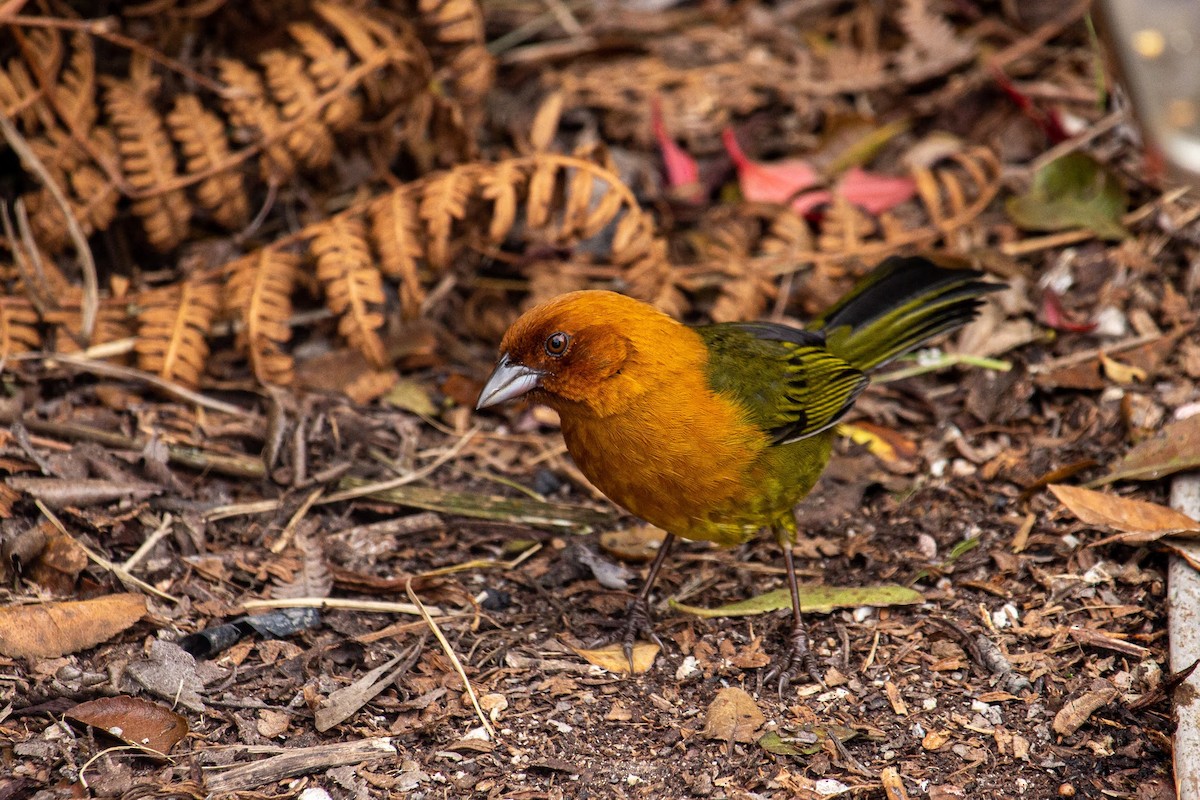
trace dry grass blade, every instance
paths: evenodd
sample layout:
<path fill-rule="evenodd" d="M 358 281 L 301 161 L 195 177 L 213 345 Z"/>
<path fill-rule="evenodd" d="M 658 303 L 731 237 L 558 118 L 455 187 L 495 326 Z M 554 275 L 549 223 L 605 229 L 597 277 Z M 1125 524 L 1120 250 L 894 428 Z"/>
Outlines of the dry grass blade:
<path fill-rule="evenodd" d="M 481 707 L 473 687 L 457 655 L 443 633 L 440 628 L 428 612 L 413 588 L 412 583 L 412 577 L 406 582 L 406 592 L 424 619 L 458 674 L 469 696 L 478 718 L 491 739 L 496 738 L 496 732 Z"/>

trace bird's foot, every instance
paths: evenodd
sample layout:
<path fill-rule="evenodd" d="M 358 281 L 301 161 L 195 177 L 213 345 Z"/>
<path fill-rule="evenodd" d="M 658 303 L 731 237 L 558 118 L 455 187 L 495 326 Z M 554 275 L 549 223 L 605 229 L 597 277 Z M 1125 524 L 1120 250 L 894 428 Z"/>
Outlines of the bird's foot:
<path fill-rule="evenodd" d="M 623 652 L 629 664 L 630 674 L 634 674 L 634 662 L 633 658 L 634 646 L 641 636 L 653 642 L 661 649 L 665 649 L 663 642 L 653 629 L 653 621 L 648 599 L 640 595 L 632 601 L 626 612 L 626 618 L 621 640 Z"/>
<path fill-rule="evenodd" d="M 777 664 L 764 676 L 766 682 L 777 682 L 780 697 L 792 683 L 800 683 L 806 677 L 822 687 L 826 686 L 810 647 L 807 632 L 802 624 L 796 624 L 792 629 L 786 662 Z"/>

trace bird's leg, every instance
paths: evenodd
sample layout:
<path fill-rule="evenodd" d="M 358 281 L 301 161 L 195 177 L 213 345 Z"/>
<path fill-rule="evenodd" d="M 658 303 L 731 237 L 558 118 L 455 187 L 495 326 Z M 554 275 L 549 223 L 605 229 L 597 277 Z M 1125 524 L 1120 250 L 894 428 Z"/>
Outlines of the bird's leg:
<path fill-rule="evenodd" d="M 661 640 L 653 630 L 649 599 L 651 591 L 660 570 L 667 557 L 675 538 L 674 534 L 668 533 L 663 540 L 651 565 L 646 580 L 635 598 L 627 609 L 626 620 L 622 637 L 622 647 L 630 667 L 630 674 L 633 674 L 633 649 L 639 635 L 645 635 L 661 648 L 665 649 Z"/>
<path fill-rule="evenodd" d="M 794 531 L 777 529 L 776 534 L 783 551 L 792 604 L 793 616 L 787 660 L 783 665 L 776 665 L 767 676 L 768 681 L 777 679 L 781 695 L 788 684 L 799 679 L 802 675 L 806 675 L 819 685 L 824 686 L 824 682 L 810 649 L 807 631 L 802 618 L 798 583 L 796 575 L 793 552 Z"/>

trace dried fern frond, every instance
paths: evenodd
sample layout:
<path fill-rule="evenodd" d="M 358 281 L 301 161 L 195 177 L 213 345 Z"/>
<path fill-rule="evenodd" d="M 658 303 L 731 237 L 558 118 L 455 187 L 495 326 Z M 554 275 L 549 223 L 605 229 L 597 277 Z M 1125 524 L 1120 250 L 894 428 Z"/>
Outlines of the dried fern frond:
<path fill-rule="evenodd" d="M 476 183 L 476 170 L 471 164 L 425 179 L 417 214 L 426 227 L 426 257 L 429 264 L 438 271 L 444 270 L 449 264 L 451 256 L 451 236 L 455 223 L 464 220 L 470 195 Z"/>
<path fill-rule="evenodd" d="M 0 69 L 0 102 L 9 114 L 15 118 L 27 136 L 31 136 L 38 131 L 43 118 L 51 125 L 53 121 L 49 116 L 49 111 L 43 104 L 36 102 L 40 95 L 40 90 L 22 60 L 13 58 L 9 61 L 4 69 Z"/>
<path fill-rule="evenodd" d="M 667 260 L 666 243 L 656 239 L 643 256 L 629 266 L 622 276 L 622 280 L 631 296 L 652 304 L 665 312 L 675 316 L 680 316 L 688 309 L 688 302 L 680 288 L 680 282 L 676 268 Z"/>
<path fill-rule="evenodd" d="M 247 354 L 254 376 L 263 383 L 283 385 L 290 384 L 295 376 L 293 358 L 281 348 L 292 338 L 288 321 L 292 313 L 291 295 L 296 281 L 296 271 L 300 260 L 297 255 L 266 248 L 226 265 L 227 276 L 225 306 L 238 320 L 237 346 Z"/>
<path fill-rule="evenodd" d="M 71 37 L 71 53 L 66 66 L 60 74 L 54 89 L 54 102 L 65 124 L 78 135 L 85 136 L 95 124 L 99 111 L 96 99 L 96 85 L 95 56 L 91 37 L 84 33 L 78 32 Z"/>
<path fill-rule="evenodd" d="M 92 334 L 86 345 L 91 347 L 131 338 L 134 332 L 128 309 L 124 304 L 108 301 L 100 305 Z M 78 304 L 46 312 L 43 320 L 53 326 L 52 338 L 47 337 L 47 343 L 54 352 L 69 354 L 82 352 L 85 346 L 75 339 L 75 334 L 82 328 L 82 315 Z M 119 363 L 126 363 L 130 360 L 123 353 L 106 359 Z"/>
<path fill-rule="evenodd" d="M 702 234 L 700 256 L 707 267 L 718 274 L 717 284 L 718 296 L 709 314 L 716 323 L 759 318 L 765 311 L 768 299 L 776 294 L 773 274 L 768 271 L 762 261 L 751 258 L 751 250 L 760 237 L 759 222 L 735 207 L 726 206 L 707 216 L 700 227 Z"/>
<path fill-rule="evenodd" d="M 379 268 L 384 275 L 399 282 L 400 307 L 403 319 L 418 318 L 426 295 L 420 279 L 419 260 L 423 258 L 422 225 L 408 187 L 402 187 L 391 191 L 374 201 L 370 207 L 371 227 L 371 238 L 380 257 Z"/>
<path fill-rule="evenodd" d="M 38 328 L 39 318 L 37 312 L 28 301 L 14 297 L 0 297 L 0 364 L 13 355 L 38 350 L 41 345 L 41 336 Z"/>
<path fill-rule="evenodd" d="M 259 56 L 265 72 L 266 83 L 278 106 L 281 120 L 289 128 L 284 140 L 288 149 L 301 164 L 314 169 L 326 166 L 332 157 L 335 148 L 331 130 L 319 119 L 307 113 L 314 106 L 321 94 L 307 71 L 303 57 L 278 50 L 271 50 Z"/>
<path fill-rule="evenodd" d="M 195 186 L 194 193 L 199 204 L 220 224 L 229 229 L 239 229 L 245 226 L 249 217 L 249 201 L 241 172 L 236 166 L 222 168 L 229 160 L 230 155 L 223 121 L 204 107 L 195 95 L 181 94 L 176 99 L 174 108 L 165 116 L 172 136 L 185 159 L 185 172 L 191 176 L 207 175 Z"/>
<path fill-rule="evenodd" d="M 222 81 L 231 87 L 231 91 L 225 102 L 225 109 L 233 125 L 245 129 L 250 140 L 257 140 L 263 148 L 263 157 L 260 162 L 260 171 L 264 180 L 271 182 L 283 182 L 296 172 L 295 161 L 281 138 L 283 124 L 275 107 L 267 99 L 265 87 L 259 74 L 242 63 L 231 59 L 217 59 L 218 73 Z"/>
<path fill-rule="evenodd" d="M 385 321 L 380 310 L 385 301 L 381 275 L 373 265 L 364 225 L 360 220 L 338 216 L 316 226 L 311 244 L 312 251 L 317 260 L 317 274 L 325 292 L 326 304 L 339 318 L 338 331 L 353 346 L 360 350 L 372 365 L 383 368 L 387 362 L 386 351 L 378 332 Z"/>
<path fill-rule="evenodd" d="M 139 368 L 192 388 L 197 386 L 207 363 L 209 349 L 207 341 L 219 303 L 219 290 L 216 284 L 185 280 L 179 284 L 144 293 L 139 299 L 138 336 L 135 346 Z"/>
<path fill-rule="evenodd" d="M 142 197 L 133 203 L 134 213 L 142 219 L 147 238 L 156 249 L 166 252 L 179 244 L 187 237 L 192 208 L 183 190 L 177 189 L 159 192 L 159 188 L 173 183 L 178 176 L 174 152 L 159 115 L 139 87 L 128 81 L 105 79 L 105 107 L 116 133 L 123 172 L 128 183 Z"/>
<path fill-rule="evenodd" d="M 289 32 L 299 45 L 308 62 L 306 68 L 316 87 L 322 93 L 334 92 L 350 70 L 350 53 L 337 45 L 313 25 L 306 23 L 295 23 L 289 27 Z M 349 128 L 359 121 L 363 113 L 363 104 L 355 93 L 341 93 L 323 109 L 321 118 L 335 133 Z"/>

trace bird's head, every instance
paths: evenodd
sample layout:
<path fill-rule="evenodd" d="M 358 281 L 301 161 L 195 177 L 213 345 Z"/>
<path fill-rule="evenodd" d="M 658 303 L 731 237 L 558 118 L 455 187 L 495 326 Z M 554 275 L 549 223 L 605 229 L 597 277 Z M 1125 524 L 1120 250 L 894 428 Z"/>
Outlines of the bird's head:
<path fill-rule="evenodd" d="M 563 295 L 527 311 L 508 329 L 501 343 L 499 361 L 480 394 L 477 410 L 525 395 L 562 411 L 566 406 L 581 405 L 602 416 L 617 410 L 620 403 L 645 390 L 639 375 L 630 375 L 628 368 L 642 362 L 656 347 L 666 351 L 671 348 L 672 334 L 684 326 L 645 303 L 608 291 L 581 291 Z"/>

